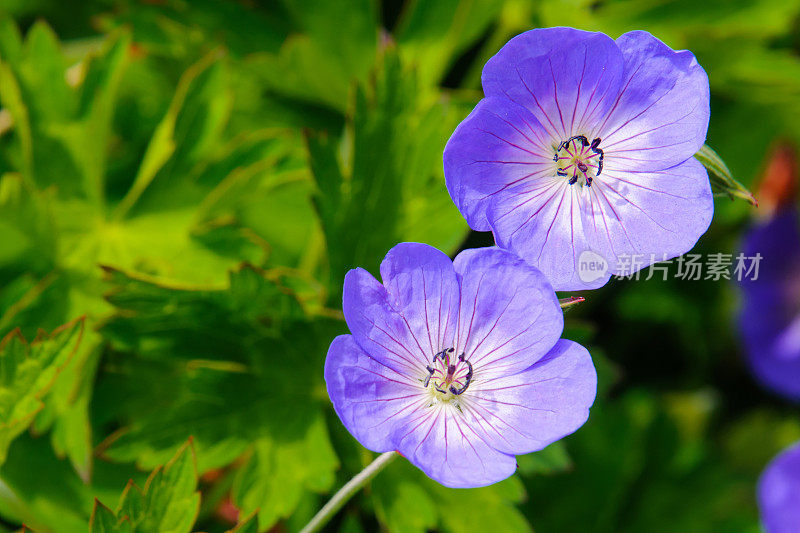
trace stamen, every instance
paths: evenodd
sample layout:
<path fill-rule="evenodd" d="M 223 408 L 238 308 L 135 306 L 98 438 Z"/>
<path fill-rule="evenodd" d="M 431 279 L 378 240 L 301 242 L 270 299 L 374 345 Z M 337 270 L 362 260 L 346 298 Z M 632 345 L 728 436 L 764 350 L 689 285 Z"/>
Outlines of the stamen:
<path fill-rule="evenodd" d="M 425 378 L 423 387 L 427 388 L 428 385 L 432 376 L 435 371 L 431 366 L 426 366 L 426 369 L 429 373 L 429 375 Z"/>
<path fill-rule="evenodd" d="M 455 395 L 459 395 L 466 391 L 471 381 L 473 373 L 473 369 L 471 363 L 465 359 L 465 355 L 463 352 L 459 357 L 458 361 L 466 363 L 468 367 L 468 371 L 464 379 L 464 384 L 461 388 L 457 389 L 451 385 L 449 391 Z"/>
<path fill-rule="evenodd" d="M 423 380 L 423 385 L 426 389 L 429 384 L 433 383 L 433 389 L 446 397 L 441 400 L 447 400 L 448 393 L 457 396 L 462 394 L 466 391 L 470 384 L 473 376 L 473 369 L 471 363 L 467 360 L 463 352 L 452 365 L 450 355 L 454 352 L 454 348 L 448 348 L 434 355 L 433 360 L 433 364 L 425 367 L 428 373 Z"/>
<path fill-rule="evenodd" d="M 595 138 L 590 142 L 585 135 L 575 135 L 560 143 L 552 160 L 557 163 L 556 174 L 562 177 L 567 177 L 570 185 L 577 183 L 591 187 L 593 179 L 602 174 L 604 154 L 600 148 L 601 138 Z"/>

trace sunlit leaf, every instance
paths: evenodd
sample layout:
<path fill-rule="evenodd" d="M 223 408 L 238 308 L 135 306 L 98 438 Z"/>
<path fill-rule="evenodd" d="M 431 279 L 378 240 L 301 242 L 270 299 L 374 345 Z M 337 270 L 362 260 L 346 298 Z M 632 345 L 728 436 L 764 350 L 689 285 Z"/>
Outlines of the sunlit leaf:
<path fill-rule="evenodd" d="M 0 465 L 4 461 L 11 441 L 29 426 L 35 416 L 43 406 L 42 398 L 52 386 L 59 372 L 73 355 L 80 340 L 84 324 L 83 320 L 78 320 L 61 327 L 50 334 L 42 333 L 30 343 L 24 339 L 18 331 L 10 332 L 0 343 Z"/>
<path fill-rule="evenodd" d="M 447 194 L 441 169 L 441 148 L 460 116 L 453 108 L 426 100 L 423 92 L 419 92 L 414 74 L 403 67 L 395 50 L 387 49 L 373 85 L 357 90 L 351 126 L 352 137 L 346 136 L 339 147 L 335 139 L 321 135 L 308 135 L 310 166 L 319 191 L 315 201 L 327 243 L 332 291 L 339 291 L 346 270 L 359 266 L 374 270 L 388 249 L 401 240 L 418 240 L 449 250 L 456 248 L 463 238 L 466 227 Z M 358 232 L 355 228 L 370 228 L 369 232 Z"/>
<path fill-rule="evenodd" d="M 261 439 L 255 443 L 250 460 L 241 468 L 233 487 L 234 500 L 243 512 L 257 511 L 259 528 L 268 529 L 280 519 L 288 517 L 296 508 L 305 491 L 323 492 L 330 489 L 334 481 L 333 471 L 339 464 L 330 443 L 323 420 L 318 415 L 304 433 L 292 439 L 270 437 Z"/>
<path fill-rule="evenodd" d="M 525 491 L 519 479 L 514 477 L 488 487 L 472 489 L 449 489 L 431 480 L 405 460 L 401 459 L 394 462 L 372 481 L 374 496 L 381 521 L 391 530 L 424 532 L 432 529 L 455 533 L 462 531 L 466 528 L 477 531 L 502 531 L 525 532 L 530 531 L 530 525 L 514 505 L 523 499 Z"/>
<path fill-rule="evenodd" d="M 187 533 L 191 531 L 198 513 L 200 504 L 200 493 L 196 491 L 197 479 L 194 453 L 190 441 L 179 449 L 175 456 L 162 467 L 155 468 L 142 489 L 131 481 L 123 492 L 115 512 L 97 500 L 89 529 L 94 533 L 123 532 L 150 532 Z"/>

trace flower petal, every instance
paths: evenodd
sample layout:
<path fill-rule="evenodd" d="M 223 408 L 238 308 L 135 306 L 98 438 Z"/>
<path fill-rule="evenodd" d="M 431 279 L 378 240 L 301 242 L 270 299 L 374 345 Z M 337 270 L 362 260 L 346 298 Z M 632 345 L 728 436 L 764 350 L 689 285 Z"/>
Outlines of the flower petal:
<path fill-rule="evenodd" d="M 552 287 L 543 274 L 512 254 L 497 248 L 468 249 L 455 258 L 454 265 L 461 287 L 461 301 L 456 348 L 456 354 L 465 353 L 473 367 L 476 379 L 488 379 L 498 376 L 514 374 L 530 366 L 546 354 L 559 338 L 563 329 L 563 315 Z"/>
<path fill-rule="evenodd" d="M 632 31 L 618 38 L 617 43 L 624 56 L 626 77 L 621 94 L 600 129 L 601 147 L 604 151 L 606 168 L 653 170 L 665 169 L 685 161 L 696 153 L 705 141 L 710 114 L 708 77 L 690 51 L 674 51 L 645 31 Z"/>
<path fill-rule="evenodd" d="M 392 307 L 386 288 L 364 269 L 358 267 L 348 272 L 344 279 L 343 298 L 343 311 L 346 322 L 357 344 L 373 358 L 397 371 L 403 372 L 410 376 L 424 376 L 426 366 L 431 358 L 428 354 L 427 339 L 415 336 L 405 318 Z"/>
<path fill-rule="evenodd" d="M 407 425 L 409 419 L 424 402 L 423 390 L 419 383 L 372 358 L 358 346 L 351 335 L 342 335 L 335 338 L 328 351 L 324 372 L 328 392 L 336 412 L 349 432 L 366 448 L 378 452 L 394 450 L 395 435 Z"/>
<path fill-rule="evenodd" d="M 447 187 L 452 199 L 471 227 L 479 231 L 488 231 L 490 227 L 485 213 L 493 195 L 517 183 L 554 173 L 553 151 L 547 133 L 536 118 L 524 108 L 505 98 L 490 97 L 482 100 L 465 120 L 458 126 L 446 145 L 444 152 L 444 168 Z"/>
<path fill-rule="evenodd" d="M 425 244 L 413 243 L 401 243 L 390 250 L 382 263 L 380 268 L 382 280 L 390 298 L 390 303 L 405 319 L 413 335 L 428 355 L 427 363 L 431 362 L 433 356 L 444 349 L 452 347 L 456 328 L 460 290 L 452 262 L 447 255 L 435 248 Z"/>
<path fill-rule="evenodd" d="M 611 273 L 607 270 L 594 280 L 582 281 L 578 275 L 577 266 L 580 255 L 584 250 L 590 250 L 604 257 L 610 255 L 609 239 L 616 238 L 617 228 L 607 233 L 608 239 L 602 237 L 593 241 L 589 239 L 588 224 L 597 224 L 601 230 L 607 222 L 600 215 L 604 214 L 591 191 L 583 195 L 580 188 L 569 185 L 566 180 L 559 179 L 537 185 L 521 184 L 495 197 L 487 213 L 498 246 L 513 252 L 544 273 L 552 284 L 555 290 L 577 290 L 600 287 L 608 281 Z"/>
<path fill-rule="evenodd" d="M 520 373 L 476 383 L 468 391 L 469 397 L 464 399 L 464 410 L 472 413 L 477 423 L 476 428 L 486 442 L 501 452 L 518 455 L 539 450 L 575 431 L 585 423 L 596 395 L 597 378 L 590 354 L 584 347 L 572 341 L 559 340 L 550 352 L 530 368 Z"/>
<path fill-rule="evenodd" d="M 457 410 L 452 404 L 443 404 L 418 413 L 417 419 L 412 421 L 405 434 L 397 442 L 397 450 L 413 464 L 434 480 L 448 487 L 457 488 L 469 488 L 485 486 L 498 482 L 512 475 L 516 469 L 516 459 L 489 446 L 476 432 L 474 423 Z"/>
<path fill-rule="evenodd" d="M 797 443 L 781 453 L 767 466 L 758 483 L 758 503 L 763 524 L 767 533 L 792 533 L 800 531 L 800 443 Z"/>
<path fill-rule="evenodd" d="M 796 209 L 792 207 L 778 212 L 769 220 L 759 225 L 749 232 L 745 241 L 743 253 L 744 257 L 751 258 L 761 254 L 758 276 L 754 279 L 744 275 L 740 282 L 743 293 L 743 302 L 739 318 L 740 329 L 746 346 L 749 365 L 760 382 L 773 391 L 796 402 L 800 402 L 800 285 L 797 281 L 800 270 L 800 218 Z"/>
<path fill-rule="evenodd" d="M 487 62 L 482 75 L 482 83 L 486 96 L 503 96 L 527 108 L 545 128 L 556 145 L 574 135 L 596 135 L 595 127 L 613 105 L 621 87 L 623 72 L 623 57 L 617 44 L 606 35 L 567 28 L 547 28 L 532 30 L 515 37 Z"/>
<path fill-rule="evenodd" d="M 604 213 L 604 218 L 613 220 L 621 233 L 621 244 L 615 244 L 615 253 L 642 254 L 645 265 L 678 256 L 692 249 L 698 240 L 708 228 L 713 216 L 713 197 L 706 169 L 696 159 L 691 158 L 685 162 L 667 170 L 657 171 L 623 171 L 609 170 L 592 188 Z M 612 269 L 616 271 L 617 263 L 616 257 L 610 257 L 609 261 Z"/>
<path fill-rule="evenodd" d="M 641 268 L 665 259 L 670 259 L 690 250 L 709 226 L 713 213 L 713 199 L 706 171 L 702 165 L 693 158 L 668 170 L 650 172 L 608 170 L 588 188 L 571 186 L 562 181 L 540 186 L 522 185 L 510 189 L 495 197 L 487 212 L 498 245 L 512 251 L 543 272 L 549 278 L 555 289 L 564 291 L 596 288 L 605 284 L 613 273 L 620 272 L 621 263 L 627 257 L 630 263 L 634 255 Z M 585 252 L 607 263 L 604 271 L 595 276 L 580 269 Z"/>

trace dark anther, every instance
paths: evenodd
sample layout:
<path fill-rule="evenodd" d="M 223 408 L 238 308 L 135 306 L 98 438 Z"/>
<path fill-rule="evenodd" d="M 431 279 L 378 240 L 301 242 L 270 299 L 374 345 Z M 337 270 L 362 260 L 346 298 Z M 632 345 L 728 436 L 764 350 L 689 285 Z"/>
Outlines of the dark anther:
<path fill-rule="evenodd" d="M 590 148 L 594 153 L 599 155 L 598 162 L 598 169 L 595 176 L 599 176 L 602 173 L 603 167 L 604 151 L 598 147 L 602 139 L 596 137 L 592 142 Z M 587 179 L 587 185 L 590 183 Z"/>
<path fill-rule="evenodd" d="M 444 362 L 446 366 L 449 366 L 449 354 L 455 351 L 454 350 L 453 348 L 448 348 L 436 354 L 433 358 L 433 362 L 434 362 L 439 358 Z"/>
<path fill-rule="evenodd" d="M 450 392 L 455 395 L 459 395 L 466 391 L 471 381 L 473 373 L 473 369 L 471 363 L 465 359 L 465 355 L 463 352 L 458 358 L 460 362 L 466 363 L 468 367 L 468 371 L 464 379 L 464 384 L 461 388 L 457 389 L 451 385 L 450 388 Z"/>
<path fill-rule="evenodd" d="M 583 156 L 585 152 L 576 150 L 576 153 L 572 162 L 584 176 L 587 187 L 590 187 L 593 178 L 598 176 L 602 173 L 603 169 L 604 152 L 599 147 L 601 142 L 601 138 L 595 138 L 590 142 L 586 136 L 582 135 L 575 135 L 564 141 L 560 144 L 553 158 L 555 162 L 559 161 L 559 152 L 566 149 L 569 153 L 571 143 L 580 143 L 584 150 L 587 146 L 594 155 L 590 156 L 597 159 L 597 170 L 594 176 L 590 177 L 586 175 L 590 170 L 590 165 L 585 161 L 579 160 L 578 155 Z M 557 168 L 555 173 L 559 176 L 566 177 L 570 174 L 565 170 Z M 569 185 L 576 184 L 578 176 L 574 174 L 569 180 Z"/>
<path fill-rule="evenodd" d="M 435 370 L 430 366 L 426 366 L 426 370 L 430 373 L 426 377 L 424 381 L 424 387 L 427 387 L 430 382 L 430 380 Z"/>
<path fill-rule="evenodd" d="M 458 358 L 458 362 L 454 361 L 450 365 L 450 354 L 454 353 L 454 348 L 448 348 L 434 355 L 433 360 L 435 364 L 438 358 L 444 365 L 445 369 L 439 371 L 447 373 L 433 381 L 433 386 L 436 391 L 443 394 L 447 394 L 449 384 L 449 392 L 455 395 L 459 395 L 466 391 L 471 381 L 473 374 L 473 369 L 471 363 L 466 360 L 464 352 Z M 425 367 L 428 373 L 424 380 L 424 387 L 427 387 L 431 382 L 434 375 L 437 371 L 434 364 Z M 455 379 L 454 380 L 459 368 L 459 363 L 465 363 L 467 366 L 467 372 L 463 378 Z M 463 380 L 463 385 L 458 388 L 452 385 L 453 381 L 460 382 Z"/>
<path fill-rule="evenodd" d="M 557 151 L 567 148 L 570 143 L 574 141 L 580 141 L 582 146 L 586 147 L 590 144 L 587 138 L 583 135 L 578 135 L 569 138 L 568 140 L 562 142 Z"/>

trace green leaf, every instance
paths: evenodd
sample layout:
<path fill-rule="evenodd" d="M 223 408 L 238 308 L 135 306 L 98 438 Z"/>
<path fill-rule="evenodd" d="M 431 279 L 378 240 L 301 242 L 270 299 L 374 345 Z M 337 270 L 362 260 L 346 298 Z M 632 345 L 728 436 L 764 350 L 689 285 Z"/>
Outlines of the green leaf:
<path fill-rule="evenodd" d="M 123 531 L 127 532 L 131 530 L 130 522 L 126 521 L 121 524 L 118 520 L 115 513 L 97 500 L 95 500 L 95 506 L 90 521 L 90 531 L 105 532 Z"/>
<path fill-rule="evenodd" d="M 400 52 L 410 65 L 418 66 L 420 81 L 426 85 L 434 85 L 441 82 L 457 57 L 467 49 L 486 31 L 503 8 L 503 3 L 490 0 L 464 1 L 458 0 L 413 0 L 406 3 L 401 19 L 395 32 L 398 42 Z"/>
<path fill-rule="evenodd" d="M 74 353 L 80 341 L 84 323 L 82 318 L 61 327 L 50 334 L 41 332 L 33 342 L 28 343 L 17 330 L 10 333 L 0 342 L 0 464 L 5 461 L 8 448 L 12 440 L 27 428 L 44 405 L 42 399 L 52 386 L 58 374 Z"/>
<path fill-rule="evenodd" d="M 332 487 L 334 480 L 334 470 L 339 465 L 329 439 L 321 414 L 316 416 L 304 432 L 293 439 L 282 438 L 277 431 L 274 437 L 263 438 L 255 443 L 251 458 L 239 472 L 233 486 L 233 500 L 244 513 L 257 511 L 259 527 L 263 530 L 271 527 L 280 519 L 289 517 L 299 504 L 302 496 L 308 491 L 324 492 Z"/>
<path fill-rule="evenodd" d="M 780 35 L 787 31 L 789 22 L 798 12 L 798 3 L 779 0 L 710 0 L 703 2 L 694 2 L 690 0 L 673 0 L 666 2 L 659 0 L 619 0 L 598 5 L 589 0 L 570 1 L 566 0 L 556 0 L 540 4 L 538 13 L 542 26 L 564 25 L 583 28 L 600 29 L 606 33 L 615 36 L 628 31 L 645 28 L 666 42 L 675 49 L 684 47 L 683 42 L 687 35 L 706 41 L 720 40 L 726 37 L 751 37 L 764 38 Z"/>
<path fill-rule="evenodd" d="M 142 489 L 131 481 L 123 492 L 116 510 L 112 511 L 97 500 L 89 529 L 94 533 L 120 532 L 125 531 L 146 533 L 157 531 L 167 533 L 187 533 L 191 531 L 200 508 L 200 494 L 197 490 L 197 475 L 194 452 L 191 440 L 180 448 L 173 458 L 162 467 L 155 468 Z"/>
<path fill-rule="evenodd" d="M 342 330 L 339 322 L 321 320 L 309 321 L 292 290 L 283 283 L 289 275 L 246 267 L 231 275 L 230 288 L 217 290 L 167 287 L 109 270 L 114 289 L 109 298 L 119 309 L 119 314 L 108 321 L 102 331 L 125 356 L 111 361 L 117 370 L 97 402 L 114 407 L 110 414 L 125 426 L 100 446 L 105 456 L 120 461 L 136 461 L 144 467 L 159 463 L 190 435 L 193 435 L 201 472 L 229 464 L 260 439 L 275 437 L 298 443 L 316 422 L 325 393 L 319 370 L 330 338 Z M 288 376 L 303 375 L 302 386 Z M 325 467 L 314 474 L 328 476 L 330 469 Z"/>
<path fill-rule="evenodd" d="M 318 233 L 314 212 L 309 200 L 314 186 L 305 167 L 306 154 L 301 144 L 301 137 L 281 129 L 259 130 L 238 136 L 222 149 L 219 159 L 208 165 L 198 178 L 199 182 L 216 185 L 200 204 L 195 214 L 194 237 L 219 253 L 242 258 L 248 257 L 247 252 L 239 247 L 252 247 L 257 243 L 264 249 L 268 247 L 270 264 L 296 265 L 306 256 L 320 250 L 308 244 Z M 224 235 L 219 243 L 234 247 L 224 249 L 215 245 L 218 239 Z"/>
<path fill-rule="evenodd" d="M 120 488 L 130 476 L 139 476 L 137 472 L 126 465 L 99 464 L 91 486 L 75 474 L 71 465 L 55 456 L 47 438 L 34 438 L 27 432 L 13 442 L 9 450 L 7 462 L 0 467 L 0 476 L 4 489 L 0 495 L 0 512 L 5 520 L 15 523 L 24 523 L 38 533 L 85 533 L 92 510 L 93 499 L 97 497 L 117 499 Z"/>
<path fill-rule="evenodd" d="M 258 512 L 254 512 L 239 521 L 237 525 L 226 533 L 259 533 L 258 518 Z"/>
<path fill-rule="evenodd" d="M 319 192 L 314 198 L 326 240 L 329 259 L 331 300 L 336 301 L 345 272 L 357 266 L 375 270 L 388 249 L 399 241 L 420 240 L 449 251 L 456 249 L 465 236 L 466 225 L 450 199 L 444 186 L 441 155 L 446 139 L 462 115 L 457 106 L 427 99 L 425 91 L 419 92 L 414 72 L 403 68 L 395 49 L 389 47 L 384 55 L 374 83 L 358 89 L 350 123 L 351 134 L 345 136 L 340 146 L 329 136 L 308 134 L 310 164 Z M 356 231 L 357 228 L 371 228 L 368 232 Z"/>
<path fill-rule="evenodd" d="M 169 108 L 154 133 L 132 185 L 115 210 L 114 218 L 118 220 L 124 217 L 137 202 L 162 169 L 173 156 L 181 158 L 180 162 L 188 165 L 214 141 L 226 119 L 229 106 L 229 98 L 217 98 L 220 92 L 220 84 L 224 82 L 220 62 L 221 52 L 217 50 L 208 54 L 188 69 L 181 78 Z"/>
<path fill-rule="evenodd" d="M 436 529 L 439 519 L 439 510 L 434 497 L 418 484 L 411 481 L 399 480 L 391 486 L 391 495 L 382 493 L 382 488 L 376 489 L 376 514 L 380 521 L 385 524 L 391 531 L 402 532 L 424 532 Z"/>
<path fill-rule="evenodd" d="M 257 62 L 258 73 L 267 87 L 283 96 L 325 106 L 340 111 L 344 111 L 352 84 L 356 81 L 364 82 L 374 62 L 379 33 L 376 3 L 369 0 L 360 0 L 344 3 L 321 0 L 305 1 L 287 0 L 287 9 L 301 31 L 289 36 L 284 42 L 278 54 L 259 54 L 249 60 Z"/>
<path fill-rule="evenodd" d="M 43 277 L 54 268 L 56 256 L 56 242 L 50 206 L 50 197 L 32 189 L 19 174 L 10 174 L 0 175 L 0 236 L 0 270 L 11 278 L 24 272 Z M 0 319 L 0 331 L 5 323 L 9 319 Z"/>
<path fill-rule="evenodd" d="M 563 441 L 557 441 L 538 452 L 517 456 L 517 461 L 519 470 L 523 475 L 542 474 L 550 474 L 567 470 L 573 466 Z"/>
<path fill-rule="evenodd" d="M 107 300 L 119 310 L 117 314 L 105 323 L 103 333 L 115 341 L 116 348 L 145 353 L 197 359 L 220 359 L 213 354 L 222 354 L 228 360 L 243 356 L 236 349 L 261 339 L 280 335 L 283 327 L 303 317 L 303 309 L 297 298 L 285 283 L 291 276 L 279 272 L 263 271 L 244 264 L 239 270 L 230 273 L 228 286 L 223 288 L 182 286 L 170 286 L 148 277 L 125 272 L 105 266 L 107 284 L 112 288 Z"/>
<path fill-rule="evenodd" d="M 98 55 L 87 59 L 85 78 L 80 88 L 78 116 L 83 123 L 82 134 L 71 142 L 80 142 L 82 146 L 74 146 L 73 151 L 83 167 L 86 193 L 97 202 L 103 201 L 105 196 L 105 180 L 115 107 L 119 87 L 130 60 L 129 53 L 131 38 L 129 34 L 123 31 L 111 37 Z"/>
<path fill-rule="evenodd" d="M 430 479 L 406 460 L 402 459 L 393 462 L 371 482 L 378 519 L 391 531 L 420 532 L 435 530 L 458 533 L 467 529 L 471 531 L 494 531 L 527 532 L 532 529 L 515 505 L 524 499 L 525 491 L 519 479 L 515 476 L 491 486 L 474 489 L 452 489 L 445 487 Z"/>
<path fill-rule="evenodd" d="M 7 63 L 0 62 L 0 102 L 8 111 L 12 117 L 14 129 L 18 139 L 21 154 L 17 155 L 17 163 L 24 177 L 29 183 L 33 184 L 33 137 L 31 128 L 29 111 L 23 100 L 21 87 L 14 72 Z"/>
<path fill-rule="evenodd" d="M 50 435 L 53 448 L 59 457 L 67 456 L 78 474 L 84 482 L 88 482 L 92 476 L 93 452 L 92 428 L 89 418 L 89 411 L 96 373 L 101 354 L 97 332 L 89 331 L 86 336 L 81 349 L 64 368 L 60 378 L 45 399 L 45 408 L 38 414 L 32 430 L 40 434 L 52 428 Z"/>
<path fill-rule="evenodd" d="M 0 14 L 0 61 L 10 63 L 15 63 L 19 60 L 22 53 L 22 48 L 23 44 L 21 35 L 18 27 L 15 23 L 12 17 L 7 14 Z"/>
<path fill-rule="evenodd" d="M 726 195 L 732 199 L 739 198 L 746 200 L 753 205 L 757 205 L 758 203 L 754 196 L 740 183 L 734 179 L 730 171 L 724 162 L 714 150 L 707 145 L 703 146 L 694 157 L 701 162 L 708 171 L 713 191 L 717 194 Z"/>
<path fill-rule="evenodd" d="M 65 75 L 67 68 L 66 62 L 61 49 L 61 45 L 55 33 L 48 24 L 40 20 L 33 25 L 26 36 L 24 52 L 26 60 L 19 68 L 29 93 L 34 117 L 52 120 L 66 120 L 74 110 L 74 102 Z"/>
<path fill-rule="evenodd" d="M 108 298 L 120 311 L 101 330 L 125 356 L 108 360 L 115 370 L 95 400 L 110 407 L 107 417 L 124 426 L 98 447 L 103 456 L 118 461 L 135 461 L 143 467 L 159 463 L 189 436 L 193 436 L 200 472 L 226 466 L 247 452 L 251 457 L 238 474 L 233 493 L 245 513 L 258 509 L 262 528 L 294 512 L 308 491 L 323 492 L 331 487 L 338 461 L 329 442 L 321 410 L 327 400 L 320 372 L 328 340 L 342 329 L 339 321 L 309 320 L 293 293 L 284 283 L 290 276 L 246 267 L 233 274 L 227 289 L 202 289 L 167 287 L 113 270 L 108 271 L 113 288 Z M 292 376 L 302 376 L 301 384 Z"/>

